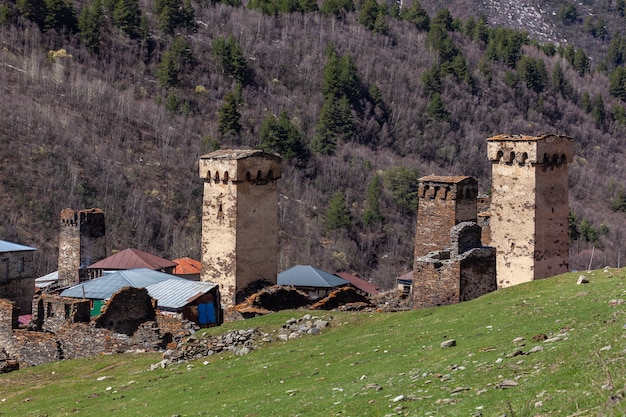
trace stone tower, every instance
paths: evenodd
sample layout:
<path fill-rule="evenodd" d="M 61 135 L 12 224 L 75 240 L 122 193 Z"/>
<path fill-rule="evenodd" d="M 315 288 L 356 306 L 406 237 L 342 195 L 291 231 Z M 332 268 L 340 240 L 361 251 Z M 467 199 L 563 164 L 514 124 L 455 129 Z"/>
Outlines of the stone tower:
<path fill-rule="evenodd" d="M 451 246 L 450 229 L 461 222 L 477 222 L 477 200 L 478 188 L 476 179 L 465 176 L 427 176 L 419 179 L 419 202 L 417 220 L 415 246 L 415 259 L 424 256 L 430 252 L 437 251 Z"/>
<path fill-rule="evenodd" d="M 531 136 L 515 135 L 499 135 L 488 139 L 488 157 L 492 164 L 492 188 L 491 221 L 492 244 L 497 250 L 497 281 L 500 288 L 568 272 L 569 262 L 568 213 L 568 164 L 573 160 L 573 141 L 568 137 L 552 135 Z"/>
<path fill-rule="evenodd" d="M 220 150 L 200 157 L 199 166 L 199 175 L 204 181 L 201 258 L 202 264 L 201 280 L 219 283 L 221 301 L 224 308 L 231 307 L 241 300 L 241 293 L 249 284 L 262 279 L 276 284 L 277 276 L 278 238 L 277 181 L 281 175 L 281 157 L 258 150 Z"/>
<path fill-rule="evenodd" d="M 96 208 L 75 211 L 69 208 L 61 210 L 60 221 L 59 248 L 58 268 L 59 285 L 63 287 L 71 286 L 88 279 L 86 268 L 91 264 L 106 258 L 106 241 L 104 212 L 100 209 Z"/>

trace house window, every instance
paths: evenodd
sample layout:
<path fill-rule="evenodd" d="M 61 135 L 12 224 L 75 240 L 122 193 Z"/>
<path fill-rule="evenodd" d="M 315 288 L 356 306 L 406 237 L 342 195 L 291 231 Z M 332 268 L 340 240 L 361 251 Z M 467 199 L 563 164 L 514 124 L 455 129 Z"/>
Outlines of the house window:
<path fill-rule="evenodd" d="M 7 258 L 0 260 L 0 282 L 7 282 L 9 279 L 9 260 L 10 259 Z"/>
<path fill-rule="evenodd" d="M 24 257 L 20 257 L 19 259 L 18 266 L 18 271 L 19 273 L 23 273 L 25 269 L 25 259 Z"/>

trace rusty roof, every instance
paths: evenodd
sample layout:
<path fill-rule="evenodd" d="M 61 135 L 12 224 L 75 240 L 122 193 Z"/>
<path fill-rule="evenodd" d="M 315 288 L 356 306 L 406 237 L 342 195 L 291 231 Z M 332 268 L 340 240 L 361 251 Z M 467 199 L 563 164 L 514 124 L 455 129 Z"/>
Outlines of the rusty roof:
<path fill-rule="evenodd" d="M 445 176 L 429 175 L 419 179 L 420 182 L 430 182 L 453 183 L 459 183 L 465 180 L 474 177 L 468 176 Z"/>
<path fill-rule="evenodd" d="M 200 274 L 201 272 L 201 262 L 188 257 L 184 257 L 173 260 L 177 265 L 174 269 L 173 273 L 177 275 L 181 275 Z"/>
<path fill-rule="evenodd" d="M 139 268 L 148 268 L 154 270 L 158 270 L 166 268 L 174 267 L 177 265 L 173 261 L 150 254 L 135 248 L 129 248 L 108 257 L 89 266 L 90 269 L 102 269 L 119 270 Z"/>
<path fill-rule="evenodd" d="M 379 286 L 372 283 L 349 273 L 345 272 L 338 272 L 334 274 L 344 279 L 349 282 L 355 287 L 369 294 L 378 294 L 380 291 Z"/>

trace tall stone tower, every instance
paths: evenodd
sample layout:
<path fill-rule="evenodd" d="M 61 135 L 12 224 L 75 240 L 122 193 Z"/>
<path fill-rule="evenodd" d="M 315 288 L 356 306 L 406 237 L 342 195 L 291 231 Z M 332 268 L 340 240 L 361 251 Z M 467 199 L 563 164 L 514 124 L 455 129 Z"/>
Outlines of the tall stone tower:
<path fill-rule="evenodd" d="M 477 201 L 478 187 L 476 179 L 466 176 L 426 176 L 419 179 L 419 202 L 417 220 L 415 244 L 415 259 L 424 256 L 430 252 L 437 251 L 451 246 L 450 229 L 461 222 L 477 222 Z"/>
<path fill-rule="evenodd" d="M 199 173 L 204 182 L 201 259 L 202 263 L 201 281 L 211 281 L 219 284 L 221 301 L 224 308 L 232 306 L 239 302 L 241 293 L 250 284 L 259 280 L 265 280 L 276 284 L 277 276 L 278 238 L 277 181 L 281 175 L 281 157 L 258 150 L 220 150 L 200 157 L 199 166 Z"/>
<path fill-rule="evenodd" d="M 100 209 L 96 208 L 75 211 L 69 208 L 61 210 L 60 221 L 59 248 L 58 268 L 59 284 L 63 287 L 75 285 L 84 280 L 88 279 L 86 267 L 106 257 L 106 240 L 104 212 Z"/>
<path fill-rule="evenodd" d="M 488 157 L 492 164 L 492 188 L 491 221 L 492 244 L 497 250 L 497 281 L 500 288 L 567 272 L 569 267 L 568 217 L 569 213 L 568 192 L 568 164 L 573 160 L 573 143 L 569 137 L 550 135 L 533 136 L 515 135 L 499 135 L 488 139 Z"/>

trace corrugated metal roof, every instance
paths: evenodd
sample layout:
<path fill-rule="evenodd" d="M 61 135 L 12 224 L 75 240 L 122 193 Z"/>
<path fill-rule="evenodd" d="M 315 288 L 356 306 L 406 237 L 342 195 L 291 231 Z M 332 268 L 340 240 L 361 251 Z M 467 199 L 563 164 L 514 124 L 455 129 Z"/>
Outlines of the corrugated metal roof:
<path fill-rule="evenodd" d="M 359 289 L 369 294 L 379 294 L 379 287 L 376 285 L 370 282 L 353 275 L 346 272 L 339 272 L 335 274 L 341 278 L 346 280 L 354 286 Z"/>
<path fill-rule="evenodd" d="M 27 251 L 33 251 L 37 249 L 31 247 L 18 244 L 2 240 L 0 240 L 0 253 L 8 252 Z"/>
<path fill-rule="evenodd" d="M 194 259 L 187 257 L 176 259 L 173 261 L 178 265 L 174 269 L 173 273 L 177 275 L 201 274 L 201 263 Z"/>
<path fill-rule="evenodd" d="M 209 282 L 204 282 L 176 279 L 168 280 L 153 284 L 147 287 L 150 296 L 157 300 L 157 306 L 160 308 L 166 308 L 177 309 L 181 308 L 215 288 L 217 284 Z"/>
<path fill-rule="evenodd" d="M 44 288 L 58 281 L 58 271 L 55 271 L 35 279 L 35 286 L 39 288 Z"/>
<path fill-rule="evenodd" d="M 112 294 L 125 287 L 145 288 L 156 283 L 172 279 L 177 280 L 186 280 L 183 278 L 174 276 L 147 268 L 137 268 L 139 269 L 123 270 L 108 274 L 102 277 L 88 281 L 82 283 L 62 291 L 61 296 L 67 297 L 95 299 L 105 300 L 110 298 Z"/>
<path fill-rule="evenodd" d="M 108 269 L 117 270 L 141 268 L 147 268 L 156 270 L 173 267 L 177 266 L 173 261 L 150 254 L 135 248 L 130 248 L 119 252 L 89 266 L 92 269 Z"/>
<path fill-rule="evenodd" d="M 347 281 L 335 275 L 323 271 L 308 265 L 297 265 L 278 274 L 278 284 L 287 286 L 292 285 L 298 287 L 310 287 L 327 288 L 336 287 L 349 284 Z"/>

